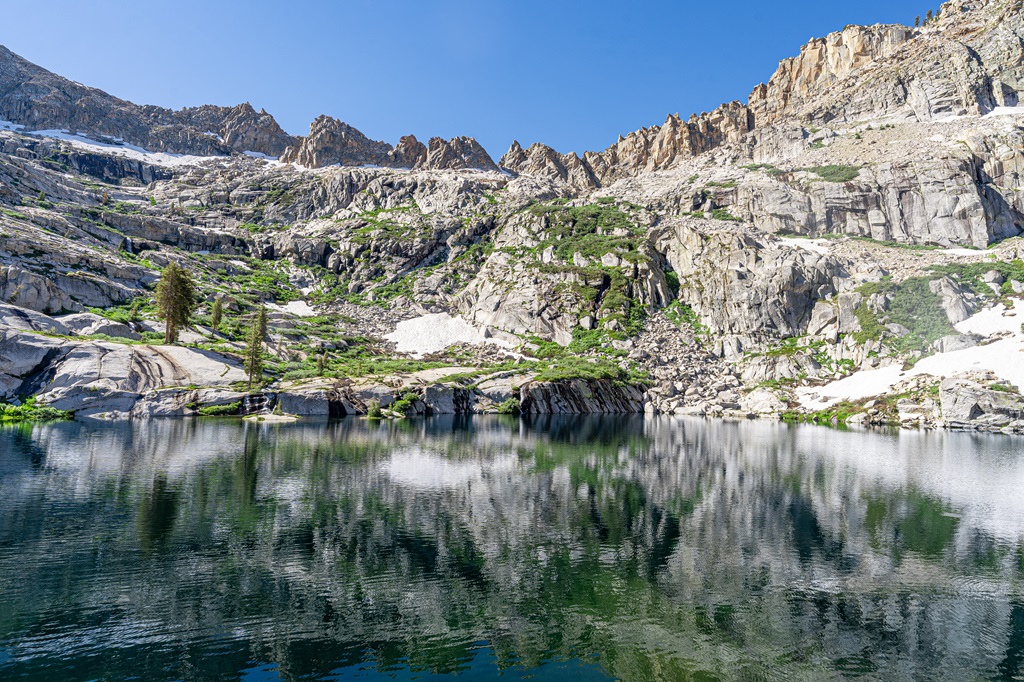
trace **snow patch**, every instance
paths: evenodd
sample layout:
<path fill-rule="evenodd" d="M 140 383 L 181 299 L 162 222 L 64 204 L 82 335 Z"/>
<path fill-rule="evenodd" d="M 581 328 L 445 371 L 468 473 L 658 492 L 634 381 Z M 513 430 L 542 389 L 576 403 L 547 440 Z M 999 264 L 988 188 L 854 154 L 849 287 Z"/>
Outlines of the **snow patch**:
<path fill-rule="evenodd" d="M 16 124 L 10 121 L 0 120 L 0 130 L 16 131 L 24 128 L 23 125 Z"/>
<path fill-rule="evenodd" d="M 815 240 L 800 238 L 783 237 L 778 239 L 782 244 L 796 248 L 802 248 L 820 254 L 827 254 L 829 251 L 829 245 L 823 240 Z"/>
<path fill-rule="evenodd" d="M 1002 332 L 1021 333 L 1021 324 L 1024 320 L 1024 301 L 1016 300 L 1013 307 L 1008 309 L 1002 304 L 982 310 L 969 318 L 955 325 L 956 330 L 963 334 L 976 334 L 984 336 L 988 336 Z"/>
<path fill-rule="evenodd" d="M 995 107 L 992 111 L 985 115 L 985 117 L 1015 115 L 1024 115 L 1024 106 L 1006 107 L 1008 106 L 1002 106 L 998 107 Z"/>
<path fill-rule="evenodd" d="M 814 410 L 824 409 L 842 400 L 857 400 L 887 393 L 896 384 L 908 378 L 925 374 L 945 378 L 975 370 L 990 371 L 1000 378 L 1013 384 L 1018 388 L 1024 388 L 1024 334 L 1020 328 L 1024 318 L 1024 301 L 1017 300 L 1012 309 L 1007 310 L 1002 304 L 982 311 L 955 326 L 958 332 L 986 335 L 1010 332 L 1012 336 L 989 344 L 947 353 L 938 353 L 918 361 L 912 369 L 904 371 L 899 364 L 874 370 L 861 370 L 847 377 L 821 387 L 806 387 L 797 389 L 796 394 L 803 408 Z"/>
<path fill-rule="evenodd" d="M 483 332 L 460 317 L 453 317 L 446 312 L 426 315 L 398 323 L 394 332 L 383 337 L 387 340 L 395 342 L 399 352 L 408 353 L 418 358 L 426 354 L 440 351 L 455 344 L 464 343 L 477 345 L 488 343 L 508 349 L 512 349 L 513 345 L 505 341 L 486 337 Z"/>
<path fill-rule="evenodd" d="M 318 313 L 305 301 L 299 300 L 295 300 L 282 305 L 278 304 L 268 304 L 267 307 L 272 310 L 279 312 L 288 313 L 300 317 L 313 317 Z"/>
<path fill-rule="evenodd" d="M 151 152 L 140 147 L 116 141 L 112 142 L 101 142 L 81 135 L 73 134 L 66 130 L 53 130 L 45 130 L 23 131 L 24 134 L 62 140 L 85 151 L 114 155 L 158 165 L 171 167 L 193 165 L 212 158 L 217 159 L 225 159 L 229 157 L 208 157 L 158 152 Z"/>
<path fill-rule="evenodd" d="M 251 158 L 263 160 L 271 162 L 278 162 L 278 158 L 260 152 L 250 151 L 246 151 L 242 152 L 244 155 Z"/>

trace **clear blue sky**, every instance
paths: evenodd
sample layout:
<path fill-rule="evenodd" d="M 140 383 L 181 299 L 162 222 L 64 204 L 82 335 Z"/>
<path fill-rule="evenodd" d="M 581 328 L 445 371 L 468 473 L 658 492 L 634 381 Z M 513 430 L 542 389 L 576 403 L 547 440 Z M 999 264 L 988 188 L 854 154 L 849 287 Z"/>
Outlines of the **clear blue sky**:
<path fill-rule="evenodd" d="M 803 43 L 852 23 L 911 23 L 940 0 L 769 1 L 693 2 L 686 0 L 360 0 L 221 1 L 177 0 L 37 0 L 6 4 L 0 42 L 31 61 L 67 77 L 138 103 L 177 108 L 208 103 L 232 105 L 246 100 L 271 112 L 288 132 L 304 135 L 314 117 L 325 112 L 353 125 L 372 138 L 395 143 L 402 134 L 476 137 L 497 160 L 515 138 L 525 146 L 539 140 L 563 152 L 605 148 L 620 134 L 663 121 L 670 112 L 688 116 L 734 99 L 745 100 L 753 86 L 768 79 L 781 58 L 796 54 Z"/>

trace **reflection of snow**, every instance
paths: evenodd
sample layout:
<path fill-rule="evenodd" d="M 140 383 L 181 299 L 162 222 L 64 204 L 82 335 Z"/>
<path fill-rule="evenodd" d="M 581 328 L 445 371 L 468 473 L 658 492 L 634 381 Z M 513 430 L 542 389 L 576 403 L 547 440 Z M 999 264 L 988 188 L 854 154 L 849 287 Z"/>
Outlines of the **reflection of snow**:
<path fill-rule="evenodd" d="M 436 454 L 416 449 L 395 453 L 381 466 L 394 482 L 416 489 L 437 490 L 460 488 L 475 481 L 482 481 L 491 473 L 500 472 L 513 473 L 517 468 L 517 459 L 509 455 L 498 455 L 485 461 L 450 459 Z"/>
<path fill-rule="evenodd" d="M 904 371 L 899 364 L 875 370 L 863 370 L 821 387 L 800 388 L 796 391 L 802 406 L 808 409 L 823 409 L 838 401 L 846 399 L 853 400 L 880 395 L 889 391 L 896 383 L 907 378 L 925 374 L 943 378 L 974 370 L 990 371 L 1020 388 L 1024 388 L 1024 334 L 1021 330 L 1021 324 L 1024 319 L 1024 301 L 1017 301 L 1010 312 L 1001 304 L 979 312 L 955 326 L 962 333 L 974 333 L 986 336 L 1001 332 L 1009 332 L 1011 337 L 985 345 L 947 353 L 939 353 L 920 360 L 912 369 Z"/>
<path fill-rule="evenodd" d="M 961 527 L 983 531 L 1004 540 L 1017 541 L 1024 532 L 1024 497 L 1019 492 L 1024 489 L 1024 439 L 1010 436 L 940 431 L 918 431 L 904 430 L 894 435 L 879 432 L 839 431 L 822 427 L 796 429 L 794 452 L 801 457 L 834 462 L 850 473 L 861 491 L 868 491 L 877 485 L 902 490 L 916 490 L 942 500 L 961 516 Z M 847 485 L 852 480 L 838 475 L 834 479 L 837 486 Z M 840 497 L 844 492 L 837 488 L 835 492 Z"/>

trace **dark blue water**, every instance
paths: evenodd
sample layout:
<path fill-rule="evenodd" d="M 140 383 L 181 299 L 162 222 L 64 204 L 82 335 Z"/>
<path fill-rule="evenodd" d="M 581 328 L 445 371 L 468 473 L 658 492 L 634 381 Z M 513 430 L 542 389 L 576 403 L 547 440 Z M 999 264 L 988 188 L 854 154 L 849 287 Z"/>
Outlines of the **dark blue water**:
<path fill-rule="evenodd" d="M 1010 680 L 1024 677 L 1024 440 L 970 434 L 843 432 L 814 427 L 639 418 L 539 420 L 439 419 L 377 424 L 356 420 L 271 426 L 224 420 L 182 420 L 103 425 L 71 423 L 0 429 L 0 680 L 231 680 L 431 679 L 716 680 Z"/>

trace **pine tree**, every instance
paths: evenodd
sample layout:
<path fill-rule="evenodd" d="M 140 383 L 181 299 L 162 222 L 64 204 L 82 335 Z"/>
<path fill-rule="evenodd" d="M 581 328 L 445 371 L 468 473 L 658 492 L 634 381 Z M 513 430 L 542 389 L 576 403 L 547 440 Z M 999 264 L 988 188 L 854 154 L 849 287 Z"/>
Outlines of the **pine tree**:
<path fill-rule="evenodd" d="M 219 328 L 222 320 L 222 299 L 216 298 L 213 304 L 211 312 L 211 327 L 215 333 L 219 332 Z"/>
<path fill-rule="evenodd" d="M 189 273 L 172 261 L 164 268 L 156 288 L 156 299 L 159 318 L 165 320 L 165 344 L 171 344 L 177 340 L 179 330 L 188 326 L 197 306 L 196 297 L 196 287 Z"/>
<path fill-rule="evenodd" d="M 262 377 L 263 367 L 263 341 L 266 335 L 267 323 L 266 307 L 261 306 L 252 323 L 247 340 L 244 366 L 249 376 L 249 389 L 251 392 L 255 378 Z"/>
<path fill-rule="evenodd" d="M 259 330 L 260 338 L 262 339 L 266 338 L 268 331 L 268 323 L 267 312 L 265 306 L 261 304 L 258 312 L 257 319 L 259 323 Z"/>
<path fill-rule="evenodd" d="M 932 20 L 933 16 L 933 12 L 932 10 L 928 10 L 926 14 L 926 18 L 925 22 L 926 24 Z"/>
<path fill-rule="evenodd" d="M 915 17 L 914 26 L 919 28 L 921 19 L 919 15 Z"/>
<path fill-rule="evenodd" d="M 316 366 L 317 376 L 323 377 L 328 358 L 328 354 L 327 350 L 324 350 L 323 354 L 317 357 L 317 364 Z"/>

